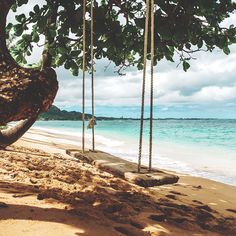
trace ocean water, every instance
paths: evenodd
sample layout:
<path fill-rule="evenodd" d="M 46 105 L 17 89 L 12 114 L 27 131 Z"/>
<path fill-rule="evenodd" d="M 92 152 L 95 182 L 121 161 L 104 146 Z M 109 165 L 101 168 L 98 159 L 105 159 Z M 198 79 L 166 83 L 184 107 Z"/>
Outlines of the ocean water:
<path fill-rule="evenodd" d="M 171 119 L 169 120 L 155 120 L 153 123 L 153 166 L 177 171 L 178 172 L 207 178 L 236 186 L 236 120 L 181 120 Z M 139 134 L 140 121 L 136 120 L 114 120 L 112 121 L 98 121 L 95 131 L 96 135 L 96 148 L 116 155 L 131 161 L 137 162 Z M 74 143 L 81 145 L 81 121 L 39 121 L 33 126 L 55 133 L 69 134 Z M 145 121 L 144 128 L 144 140 L 142 164 L 148 164 L 148 153 L 149 121 Z M 86 129 L 86 147 L 91 148 L 91 130 Z"/>

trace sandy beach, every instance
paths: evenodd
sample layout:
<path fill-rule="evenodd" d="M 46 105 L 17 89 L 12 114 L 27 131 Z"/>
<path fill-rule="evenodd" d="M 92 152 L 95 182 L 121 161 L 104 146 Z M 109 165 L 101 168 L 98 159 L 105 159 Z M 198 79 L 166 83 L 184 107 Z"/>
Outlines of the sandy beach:
<path fill-rule="evenodd" d="M 73 143 L 69 142 L 66 136 L 53 135 L 43 131 L 31 129 L 23 138 L 14 145 L 0 151 L 0 236 L 41 235 L 48 236 L 57 235 L 68 236 L 72 235 L 109 236 L 175 235 L 236 235 L 236 187 L 201 178 L 178 174 L 180 178 L 177 184 L 146 188 L 140 187 L 99 169 L 94 166 L 67 155 L 64 150 L 72 148 L 79 148 Z"/>

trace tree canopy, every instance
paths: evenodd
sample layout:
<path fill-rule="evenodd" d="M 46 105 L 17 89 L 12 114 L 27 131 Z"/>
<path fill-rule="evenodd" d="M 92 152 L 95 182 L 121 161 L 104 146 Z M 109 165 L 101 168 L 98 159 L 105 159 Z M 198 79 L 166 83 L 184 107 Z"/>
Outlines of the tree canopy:
<path fill-rule="evenodd" d="M 185 71 L 190 67 L 189 60 L 191 60 L 193 53 L 202 50 L 211 52 L 214 48 L 221 48 L 226 55 L 230 53 L 229 45 L 236 42 L 236 29 L 234 25 L 230 25 L 227 29 L 220 24 L 236 10 L 236 2 L 228 0 L 155 0 L 155 64 L 164 58 L 170 61 L 174 61 L 177 57 L 173 55 L 178 55 Z M 11 52 L 18 63 L 27 63 L 25 58 L 32 53 L 34 43 L 39 43 L 42 36 L 46 37 L 46 47 L 51 57 L 51 63 L 52 67 L 56 67 L 63 66 L 77 76 L 82 65 L 82 10 L 83 0 L 45 0 L 45 3 L 41 5 L 36 4 L 33 9 L 29 14 L 21 14 L 16 16 L 17 24 L 8 23 L 7 30 L 10 38 L 14 38 L 15 46 L 11 48 Z M 145 25 L 145 0 L 94 0 L 94 54 L 96 59 L 106 58 L 111 61 L 122 70 L 128 66 L 133 65 L 138 67 L 138 69 L 142 69 L 143 65 L 143 33 Z M 88 67 L 90 62 L 90 1 L 87 0 L 86 28 L 87 40 L 87 48 L 86 57 Z M 28 0 L 16 0 L 16 4 L 11 9 L 17 13 L 17 8 L 22 5 L 28 3 Z"/>

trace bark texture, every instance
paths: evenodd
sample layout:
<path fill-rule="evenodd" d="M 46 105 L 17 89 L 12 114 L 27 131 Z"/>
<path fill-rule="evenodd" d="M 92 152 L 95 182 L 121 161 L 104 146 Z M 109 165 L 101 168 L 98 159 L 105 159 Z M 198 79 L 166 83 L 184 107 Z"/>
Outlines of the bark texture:
<path fill-rule="evenodd" d="M 37 118 L 37 116 L 31 118 L 23 120 L 19 122 L 14 126 L 4 130 L 0 131 L 0 149 L 5 148 L 5 147 L 10 145 L 18 140 L 29 128 L 33 125 Z"/>
<path fill-rule="evenodd" d="M 40 71 L 40 70 L 31 69 L 20 67 L 11 56 L 6 46 L 6 35 L 5 31 L 6 23 L 6 18 L 10 8 L 14 1 L 10 0 L 0 0 L 0 7 L 1 11 L 0 16 L 0 126 L 12 121 L 17 121 L 34 117 L 40 112 L 47 111 L 53 102 L 58 89 L 58 85 L 56 73 L 52 68 L 48 67 Z"/>
<path fill-rule="evenodd" d="M 0 125 L 4 125 L 12 121 L 20 121 L 16 125 L 5 130 L 0 130 L 0 149 L 5 147 L 13 143 L 19 139 L 33 124 L 36 121 L 37 117 L 40 113 L 48 110 L 52 104 L 58 89 L 58 83 L 55 71 L 47 65 L 41 70 L 30 69 L 21 67 L 17 64 L 10 54 L 6 44 L 6 31 L 5 33 L 7 15 L 14 1 L 15 0 L 0 0 L 0 78 Z"/>

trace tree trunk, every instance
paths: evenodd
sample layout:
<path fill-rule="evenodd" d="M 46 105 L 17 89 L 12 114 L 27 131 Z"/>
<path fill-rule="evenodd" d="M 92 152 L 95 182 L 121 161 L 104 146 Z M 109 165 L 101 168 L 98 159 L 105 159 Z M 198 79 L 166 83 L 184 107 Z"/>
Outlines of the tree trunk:
<path fill-rule="evenodd" d="M 5 147 L 10 145 L 18 140 L 34 123 L 37 119 L 37 116 L 34 117 L 20 121 L 15 125 L 14 126 L 4 130 L 0 131 L 0 149 L 5 148 Z"/>
<path fill-rule="evenodd" d="M 12 57 L 9 52 L 6 45 L 6 35 L 5 31 L 6 25 L 6 18 L 11 6 L 15 2 L 12 0 L 0 0 L 0 7 L 1 11 L 0 16 L 0 125 L 8 124 L 8 122 L 26 119 L 25 121 L 21 122 L 16 126 L 4 131 L 0 131 L 0 147 L 4 147 L 14 142 L 26 132 L 36 120 L 39 113 L 48 110 L 52 104 L 58 89 L 58 85 L 56 73 L 52 68 L 48 67 L 42 70 L 38 70 L 25 68 L 19 66 Z"/>

